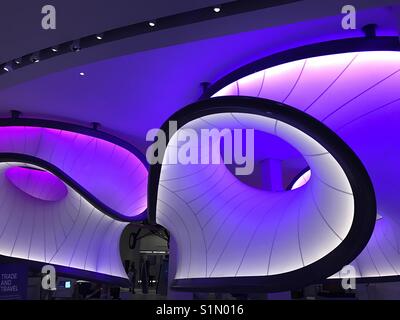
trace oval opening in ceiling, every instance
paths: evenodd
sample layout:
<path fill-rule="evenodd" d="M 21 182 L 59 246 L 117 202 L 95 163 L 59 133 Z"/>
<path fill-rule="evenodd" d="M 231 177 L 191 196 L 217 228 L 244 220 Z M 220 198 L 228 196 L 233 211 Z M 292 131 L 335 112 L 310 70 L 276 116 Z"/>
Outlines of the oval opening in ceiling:
<path fill-rule="evenodd" d="M 60 201 L 68 194 L 68 190 L 64 182 L 50 172 L 31 167 L 13 166 L 15 167 L 8 168 L 5 174 L 9 181 L 20 190 L 32 197 L 45 201 Z"/>
<path fill-rule="evenodd" d="M 297 175 L 300 170 L 307 166 L 307 162 L 298 150 L 281 138 L 266 132 L 254 129 L 254 168 L 252 173 L 247 175 L 235 175 L 235 169 L 243 165 L 235 163 L 235 159 L 232 159 L 232 164 L 225 164 L 229 171 L 240 181 L 252 187 L 263 190 L 272 191 L 285 191 L 287 186 Z M 221 139 L 220 149 L 221 157 L 224 158 L 224 140 Z M 241 142 L 244 155 L 246 148 L 245 137 L 243 137 Z"/>

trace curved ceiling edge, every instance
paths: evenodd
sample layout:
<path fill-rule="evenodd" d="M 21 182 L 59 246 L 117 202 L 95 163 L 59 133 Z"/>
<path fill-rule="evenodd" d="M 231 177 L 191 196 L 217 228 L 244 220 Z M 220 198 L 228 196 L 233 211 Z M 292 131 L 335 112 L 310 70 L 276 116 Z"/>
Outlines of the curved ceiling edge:
<path fill-rule="evenodd" d="M 399 37 L 389 36 L 382 36 L 369 38 L 365 37 L 342 39 L 316 43 L 287 50 L 270 55 L 247 64 L 238 68 L 232 72 L 226 75 L 209 86 L 201 95 L 200 100 L 209 98 L 226 86 L 246 76 L 271 67 L 298 60 L 320 56 L 358 51 L 377 51 L 381 50 L 396 51 L 400 51 L 400 41 Z"/>
<path fill-rule="evenodd" d="M 14 118 L 0 118 L 0 127 L 13 126 L 19 126 L 36 127 L 56 129 L 68 131 L 78 133 L 97 138 L 110 142 L 119 146 L 127 150 L 133 154 L 148 168 L 148 165 L 145 156 L 133 145 L 124 140 L 105 132 L 88 127 L 76 124 L 70 123 L 54 120 L 31 118 Z"/>
<path fill-rule="evenodd" d="M 220 90 L 231 84 L 252 74 L 287 63 L 303 60 L 304 59 L 337 54 L 356 52 L 391 51 L 396 52 L 400 52 L 400 41 L 399 37 L 394 37 L 376 36 L 374 37 L 366 37 L 343 39 L 316 43 L 283 51 L 267 56 L 244 65 L 222 77 L 208 87 L 203 93 L 199 100 L 206 99 L 212 96 Z M 396 275 L 385 275 L 383 276 L 377 276 L 357 277 L 357 281 L 362 282 L 384 282 L 394 280 L 400 277 Z M 337 279 L 330 278 L 325 281 L 337 281 Z"/>
<path fill-rule="evenodd" d="M 0 153 L 0 163 L 7 162 L 12 162 L 16 161 L 30 164 L 35 165 L 53 174 L 59 178 L 70 187 L 78 193 L 90 203 L 94 207 L 110 217 L 116 219 L 120 221 L 139 221 L 144 219 L 146 215 L 146 210 L 140 214 L 132 218 L 130 218 L 114 210 L 95 197 L 88 191 L 77 182 L 57 167 L 50 163 L 42 159 L 24 154 L 16 153 Z"/>

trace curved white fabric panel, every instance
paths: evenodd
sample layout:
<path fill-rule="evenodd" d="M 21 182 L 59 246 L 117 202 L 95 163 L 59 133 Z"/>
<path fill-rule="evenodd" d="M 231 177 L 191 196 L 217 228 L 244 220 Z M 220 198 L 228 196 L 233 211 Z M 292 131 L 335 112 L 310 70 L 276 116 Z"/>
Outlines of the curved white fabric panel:
<path fill-rule="evenodd" d="M 355 277 L 360 278 L 370 278 L 392 276 L 400 276 L 400 241 L 399 237 L 400 233 L 400 227 L 388 217 L 384 219 L 378 213 L 374 232 L 370 240 L 367 245 L 357 258 L 349 264 L 354 267 L 356 272 Z M 309 180 L 312 172 L 309 170 L 299 177 L 293 185 L 292 190 L 299 188 L 306 184 Z M 329 278 L 336 279 L 341 278 L 340 271 Z"/>
<path fill-rule="evenodd" d="M 201 117 L 186 124 L 173 136 L 168 145 L 164 158 L 168 159 L 183 144 L 178 139 L 179 134 L 189 127 L 199 133 L 203 128 L 244 128 L 255 128 L 284 139 L 299 151 L 305 158 L 313 173 L 309 182 L 303 187 L 296 190 L 284 192 L 270 192 L 250 187 L 237 179 L 224 164 L 166 164 L 162 166 L 160 174 L 156 215 L 157 222 L 168 229 L 176 240 L 178 248 L 178 264 L 175 279 L 256 276 L 267 276 L 281 274 L 302 268 L 315 262 L 334 250 L 344 239 L 352 226 L 354 215 L 354 199 L 351 186 L 342 168 L 323 146 L 303 132 L 284 122 L 263 116 L 243 113 L 220 113 Z"/>
<path fill-rule="evenodd" d="M 382 213 L 382 219 L 377 222 L 375 231 L 368 245 L 361 255 L 353 263 L 360 277 L 397 276 L 400 265 L 398 255 L 397 244 L 400 240 L 395 232 L 400 224 L 400 204 L 396 187 L 400 178 L 400 172 L 397 168 L 400 161 L 400 141 L 398 137 L 398 127 L 400 116 L 400 51 L 371 51 L 367 52 L 353 52 L 308 58 L 279 65 L 256 72 L 227 85 L 213 96 L 238 95 L 245 95 L 275 100 L 294 107 L 311 115 L 332 129 L 351 147 L 363 163 L 371 178 L 376 194 L 378 212 Z"/>
<path fill-rule="evenodd" d="M 9 162 L 0 164 L 0 255 L 24 259 L 88 271 L 128 279 L 121 261 L 119 247 L 120 236 L 127 223 L 114 220 L 95 208 L 79 194 L 67 185 L 67 196 L 55 201 L 46 201 L 33 196 L 17 187 L 5 176 L 8 169 L 21 167 L 33 170 L 43 170 L 30 164 L 15 162 Z M 39 193 L 45 198 L 49 198 L 44 194 L 43 185 L 37 184 L 29 186 L 33 195 Z M 47 189 L 48 194 L 53 190 Z M 37 179 L 30 181 L 37 183 Z"/>

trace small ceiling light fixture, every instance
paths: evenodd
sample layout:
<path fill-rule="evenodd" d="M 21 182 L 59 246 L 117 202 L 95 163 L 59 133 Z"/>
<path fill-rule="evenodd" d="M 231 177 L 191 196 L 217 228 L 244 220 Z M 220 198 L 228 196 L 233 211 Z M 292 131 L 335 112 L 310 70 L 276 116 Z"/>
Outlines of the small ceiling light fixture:
<path fill-rule="evenodd" d="M 221 7 L 214 7 L 213 10 L 215 13 L 219 13 L 221 11 Z"/>
<path fill-rule="evenodd" d="M 60 51 L 59 50 L 58 46 L 53 46 L 52 48 L 51 46 L 51 51 L 56 53 L 56 52 Z"/>
<path fill-rule="evenodd" d="M 14 63 L 17 65 L 21 64 L 22 60 L 22 58 L 16 58 L 18 59 L 14 59 Z"/>
<path fill-rule="evenodd" d="M 101 124 L 97 122 L 92 122 L 91 125 L 92 123 L 92 128 L 95 130 L 99 130 L 99 129 L 101 126 Z"/>
<path fill-rule="evenodd" d="M 38 63 L 40 61 L 39 52 L 35 52 L 37 53 L 33 53 L 30 57 L 30 61 L 33 63 Z"/>
<path fill-rule="evenodd" d="M 375 24 L 367 24 L 362 27 L 362 30 L 366 38 L 374 38 L 376 37 L 377 25 Z"/>
<path fill-rule="evenodd" d="M 102 40 L 104 35 L 101 33 L 96 35 L 96 39 L 101 40 Z"/>
<path fill-rule="evenodd" d="M 77 52 L 80 51 L 81 47 L 80 45 L 80 41 L 78 40 L 74 40 L 71 45 L 70 47 L 71 51 Z"/>
<path fill-rule="evenodd" d="M 13 70 L 11 63 L 8 63 L 4 65 L 3 68 L 4 71 L 9 72 Z"/>
<path fill-rule="evenodd" d="M 81 75 L 79 76 L 84 76 L 86 74 L 83 72 L 78 73 Z"/>
<path fill-rule="evenodd" d="M 155 21 L 151 21 L 147 24 L 151 27 L 155 27 L 156 25 Z"/>

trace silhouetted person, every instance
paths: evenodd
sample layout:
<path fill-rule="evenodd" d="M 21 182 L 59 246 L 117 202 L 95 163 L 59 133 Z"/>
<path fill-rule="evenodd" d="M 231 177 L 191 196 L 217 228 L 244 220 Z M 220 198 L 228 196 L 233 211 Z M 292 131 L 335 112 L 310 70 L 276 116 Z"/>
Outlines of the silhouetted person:
<path fill-rule="evenodd" d="M 131 286 L 130 291 L 133 293 L 131 294 L 135 294 L 136 276 L 136 271 L 135 264 L 133 261 L 132 264 L 129 270 L 128 275 L 129 278 L 131 282 Z"/>

